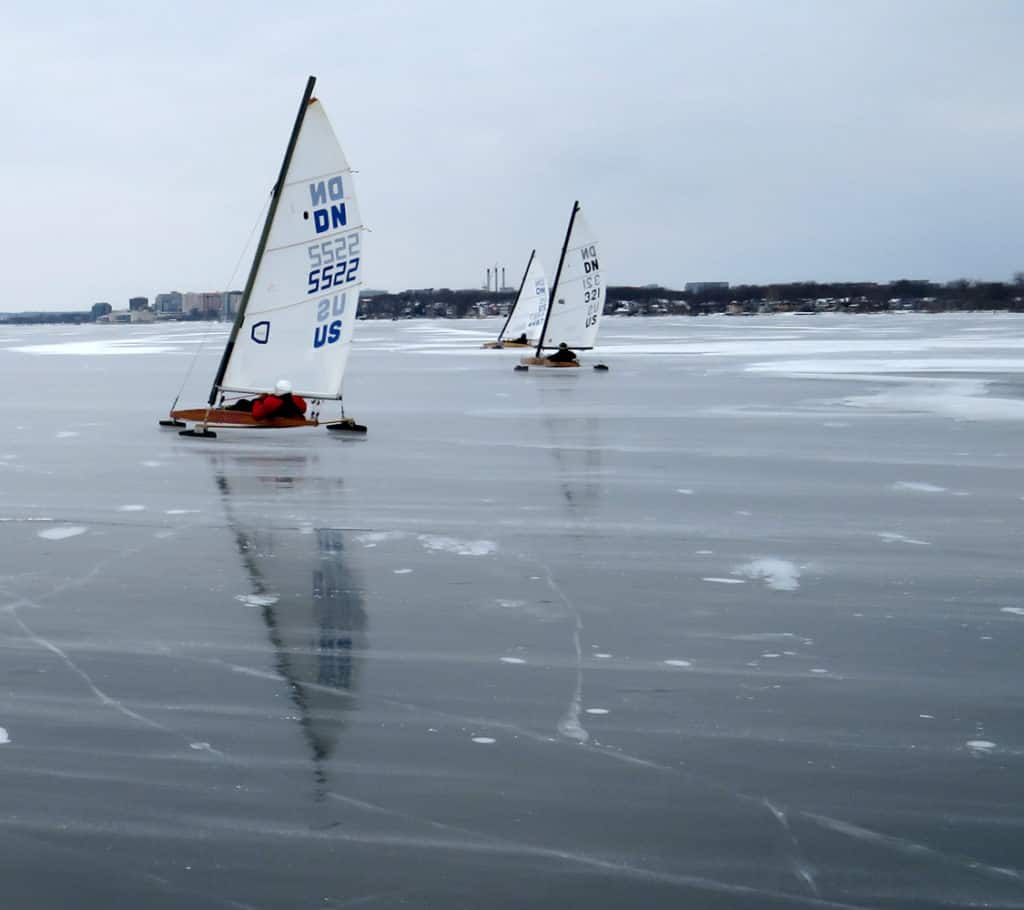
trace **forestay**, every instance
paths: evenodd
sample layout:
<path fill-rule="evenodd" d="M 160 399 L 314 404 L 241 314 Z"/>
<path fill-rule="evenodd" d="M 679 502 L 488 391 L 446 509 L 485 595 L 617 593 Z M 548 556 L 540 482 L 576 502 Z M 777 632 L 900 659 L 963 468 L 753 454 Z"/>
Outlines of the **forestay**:
<path fill-rule="evenodd" d="M 543 348 L 556 348 L 563 342 L 573 349 L 588 349 L 594 347 L 605 302 L 605 289 L 598 257 L 598 243 L 577 202 L 574 206 L 558 271 L 551 293 L 551 302 L 543 336 L 538 345 L 538 351 Z"/>
<path fill-rule="evenodd" d="M 270 391 L 279 379 L 288 379 L 298 395 L 322 399 L 340 398 L 362 283 L 362 226 L 349 166 L 320 102 L 313 97 L 304 110 L 290 162 L 282 180 L 263 256 L 257 261 L 248 299 L 243 301 L 243 315 L 219 390 L 231 393 L 258 393 Z"/>
<path fill-rule="evenodd" d="M 536 343 L 543 325 L 549 301 L 549 290 L 543 267 L 534 251 L 531 255 L 526 271 L 507 323 L 498 338 L 499 342 L 514 340 L 525 333 L 530 343 Z"/>

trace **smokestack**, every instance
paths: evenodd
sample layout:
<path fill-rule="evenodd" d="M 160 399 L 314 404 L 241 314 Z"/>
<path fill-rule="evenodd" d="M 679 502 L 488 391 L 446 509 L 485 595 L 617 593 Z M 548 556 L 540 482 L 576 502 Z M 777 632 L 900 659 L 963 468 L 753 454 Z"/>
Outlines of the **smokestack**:
<path fill-rule="evenodd" d="M 499 264 L 495 263 L 494 270 L 494 277 L 495 289 L 496 293 L 499 290 L 498 285 L 498 265 Z"/>
<path fill-rule="evenodd" d="M 488 291 L 490 291 L 491 278 L 490 273 L 490 268 L 487 268 L 487 275 L 486 282 L 485 286 Z"/>
<path fill-rule="evenodd" d="M 502 290 L 506 286 L 505 267 L 502 267 L 501 274 L 501 284 Z"/>

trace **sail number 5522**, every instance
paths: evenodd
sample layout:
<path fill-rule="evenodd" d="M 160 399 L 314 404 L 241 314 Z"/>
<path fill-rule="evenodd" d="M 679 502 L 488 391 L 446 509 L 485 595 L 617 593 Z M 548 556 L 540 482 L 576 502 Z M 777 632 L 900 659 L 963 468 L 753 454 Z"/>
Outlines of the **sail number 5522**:
<path fill-rule="evenodd" d="M 358 270 L 360 259 L 360 237 L 358 231 L 309 245 L 307 251 L 313 267 L 308 273 L 307 294 L 313 294 L 358 280 Z"/>

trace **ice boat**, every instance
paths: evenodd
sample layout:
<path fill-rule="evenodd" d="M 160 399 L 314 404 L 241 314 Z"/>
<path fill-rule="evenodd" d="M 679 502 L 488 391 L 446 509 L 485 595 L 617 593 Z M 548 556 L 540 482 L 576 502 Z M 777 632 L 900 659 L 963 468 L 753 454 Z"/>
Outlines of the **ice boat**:
<path fill-rule="evenodd" d="M 563 343 L 574 351 L 591 350 L 595 345 L 605 300 L 605 286 L 600 269 L 597 240 L 582 214 L 580 205 L 577 200 L 573 206 L 555 278 L 550 290 L 548 307 L 539 336 L 534 356 L 522 358 L 516 369 L 521 370 L 534 366 L 549 368 L 575 368 L 579 366 L 578 361 L 551 361 L 542 351 L 556 349 Z M 594 369 L 607 370 L 604 364 L 596 364 Z"/>
<path fill-rule="evenodd" d="M 516 298 L 496 341 L 483 344 L 484 348 L 531 347 L 535 345 L 547 312 L 549 301 L 547 281 L 543 268 L 533 249 L 530 255 Z M 525 343 L 517 340 L 525 335 L 527 339 Z"/>
<path fill-rule="evenodd" d="M 365 428 L 343 414 L 342 385 L 356 319 L 362 276 L 362 225 L 350 168 L 320 101 L 312 95 L 316 79 L 309 76 L 292 130 L 240 303 L 205 407 L 177 409 L 177 398 L 162 426 L 192 426 L 180 435 L 215 436 L 210 427 L 279 429 L 322 425 L 332 430 L 365 432 Z M 249 411 L 239 409 L 240 400 L 270 392 L 281 378 L 289 382 L 295 394 L 307 400 L 310 406 L 304 418 L 256 419 Z"/>

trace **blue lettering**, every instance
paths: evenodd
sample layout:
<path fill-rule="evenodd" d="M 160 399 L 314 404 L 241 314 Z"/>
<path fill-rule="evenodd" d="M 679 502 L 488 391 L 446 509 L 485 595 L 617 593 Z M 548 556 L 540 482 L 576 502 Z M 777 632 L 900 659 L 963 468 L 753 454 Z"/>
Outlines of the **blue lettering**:
<path fill-rule="evenodd" d="M 327 190 L 324 180 L 317 183 L 312 183 L 309 185 L 312 207 L 325 204 L 327 200 Z"/>
<path fill-rule="evenodd" d="M 318 348 L 322 347 L 326 344 L 332 344 L 339 341 L 342 329 L 342 320 L 334 320 L 329 324 L 321 325 L 315 327 L 314 336 L 314 348 Z"/>
<path fill-rule="evenodd" d="M 270 325 L 269 321 L 261 321 L 252 325 L 251 330 L 251 339 L 258 344 L 264 344 L 268 343 L 269 337 Z"/>
<path fill-rule="evenodd" d="M 331 205 L 330 209 L 318 209 L 313 212 L 315 228 L 317 234 L 333 229 L 344 227 L 347 223 L 347 213 L 345 203 L 335 205 Z"/>
<path fill-rule="evenodd" d="M 332 315 L 339 317 L 344 314 L 346 300 L 344 294 L 335 295 L 333 299 Z"/>
<path fill-rule="evenodd" d="M 328 182 L 327 187 L 331 199 L 336 201 L 344 198 L 344 196 L 341 176 L 332 177 Z"/>
<path fill-rule="evenodd" d="M 325 320 L 329 314 L 331 302 L 329 298 L 326 298 L 318 302 L 317 315 L 317 321 L 321 322 Z"/>

